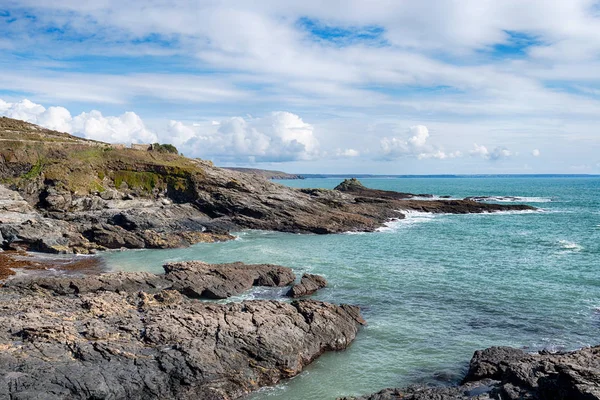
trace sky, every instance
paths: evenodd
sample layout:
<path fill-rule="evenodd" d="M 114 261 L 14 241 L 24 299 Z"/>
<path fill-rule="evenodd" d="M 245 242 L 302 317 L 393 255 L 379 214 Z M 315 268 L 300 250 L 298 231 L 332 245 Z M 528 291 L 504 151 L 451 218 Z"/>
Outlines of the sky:
<path fill-rule="evenodd" d="M 299 173 L 460 174 L 600 173 L 600 1 L 583 0 L 284 0 L 142 0 L 0 0 L 0 114 L 84 137 L 116 143 L 172 143 L 187 156 L 212 160 L 218 165 L 275 169 Z"/>

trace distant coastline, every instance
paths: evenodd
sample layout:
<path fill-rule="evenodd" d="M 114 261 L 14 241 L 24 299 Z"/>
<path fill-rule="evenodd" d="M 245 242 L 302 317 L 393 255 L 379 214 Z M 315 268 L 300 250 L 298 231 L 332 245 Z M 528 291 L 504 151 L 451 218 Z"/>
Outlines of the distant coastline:
<path fill-rule="evenodd" d="M 294 174 L 287 173 L 282 171 L 268 170 L 251 168 L 231 167 L 222 167 L 225 169 L 254 175 L 263 177 L 267 179 L 290 180 L 305 179 L 304 175 Z"/>
<path fill-rule="evenodd" d="M 456 174 L 410 175 L 376 174 L 299 174 L 305 179 L 330 179 L 341 179 L 352 178 L 352 177 L 360 179 L 376 178 L 581 178 L 600 177 L 600 174 Z"/>

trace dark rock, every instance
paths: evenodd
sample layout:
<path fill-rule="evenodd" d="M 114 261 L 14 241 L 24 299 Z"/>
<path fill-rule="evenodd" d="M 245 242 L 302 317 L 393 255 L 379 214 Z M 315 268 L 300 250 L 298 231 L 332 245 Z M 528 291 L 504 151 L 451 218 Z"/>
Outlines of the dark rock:
<path fill-rule="evenodd" d="M 343 191 L 353 191 L 366 189 L 366 188 L 358 179 L 354 178 L 349 178 L 351 179 L 346 179 L 335 187 L 334 190 Z"/>
<path fill-rule="evenodd" d="M 72 202 L 72 196 L 70 192 L 66 191 L 60 191 L 53 187 L 47 187 L 40 196 L 40 198 L 45 209 L 49 211 L 60 211 L 62 212 L 67 211 L 70 209 Z"/>
<path fill-rule="evenodd" d="M 109 249 L 129 248 L 134 249 L 145 248 L 145 241 L 138 236 L 118 226 L 105 224 L 100 224 L 94 226 L 90 229 L 84 231 L 83 234 L 88 240 Z"/>
<path fill-rule="evenodd" d="M 295 280 L 295 276 L 290 268 L 276 265 L 266 264 L 250 265 L 241 263 L 219 264 L 209 264 L 197 261 L 170 263 L 164 266 L 165 274 L 159 275 L 143 272 L 121 272 L 87 276 L 53 277 L 19 277 L 7 281 L 4 286 L 17 289 L 34 290 L 41 288 L 48 290 L 59 295 L 93 293 L 104 291 L 117 292 L 134 292 L 140 290 L 149 293 L 155 293 L 166 289 L 178 291 L 188 297 L 195 298 L 222 299 L 245 292 L 253 286 L 263 286 L 280 287 L 287 286 Z"/>
<path fill-rule="evenodd" d="M 165 265 L 165 279 L 169 280 L 172 284 L 171 288 L 179 291 L 192 298 L 202 298 L 223 299 L 243 292 L 254 286 L 265 286 L 282 287 L 294 282 L 295 276 L 290 268 L 270 264 L 248 265 L 239 262 L 230 264 L 217 264 L 213 265 L 195 261 L 171 263 Z"/>
<path fill-rule="evenodd" d="M 312 294 L 318 290 L 327 286 L 327 281 L 322 277 L 318 275 L 308 274 L 303 274 L 300 283 L 292 286 L 288 292 L 287 296 L 295 298 Z"/>

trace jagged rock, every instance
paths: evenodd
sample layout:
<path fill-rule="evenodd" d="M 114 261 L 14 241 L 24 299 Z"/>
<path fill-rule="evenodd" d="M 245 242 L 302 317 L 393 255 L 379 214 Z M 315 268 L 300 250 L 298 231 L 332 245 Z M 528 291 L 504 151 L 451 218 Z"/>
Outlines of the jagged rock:
<path fill-rule="evenodd" d="M 83 234 L 87 239 L 109 249 L 129 248 L 134 249 L 145 248 L 145 242 L 136 235 L 129 232 L 118 226 L 104 224 L 97 225 L 88 230 L 84 231 Z"/>
<path fill-rule="evenodd" d="M 63 212 L 69 210 L 73 201 L 71 193 L 67 191 L 59 191 L 53 187 L 47 187 L 44 191 L 40 196 L 40 198 L 43 203 L 45 208 L 49 211 L 56 211 Z"/>
<path fill-rule="evenodd" d="M 354 178 L 349 178 L 351 179 L 346 179 L 334 188 L 334 190 L 341 191 L 350 191 L 366 189 L 365 187 L 358 179 Z"/>
<path fill-rule="evenodd" d="M 1 288 L 0 296 L 0 398 L 61 400 L 86 399 L 191 399 L 223 400 L 239 398 L 256 389 L 296 375 L 308 364 L 325 351 L 343 350 L 353 341 L 362 321 L 357 307 L 310 301 L 287 303 L 272 301 L 248 301 L 240 303 L 214 304 L 190 300 L 177 292 L 162 291 L 157 294 L 101 292 L 71 296 L 51 295 L 43 290 L 24 295 L 8 288 Z"/>
<path fill-rule="evenodd" d="M 287 296 L 295 298 L 310 295 L 318 290 L 327 286 L 327 282 L 326 279 L 318 275 L 308 274 L 303 274 L 300 283 L 292 286 L 288 292 Z"/>
<path fill-rule="evenodd" d="M 34 290 L 42 288 L 60 295 L 92 293 L 103 291 L 120 292 L 132 292 L 141 290 L 151 294 L 163 290 L 175 290 L 191 298 L 223 299 L 245 292 L 253 286 L 263 286 L 280 287 L 287 286 L 295 280 L 295 276 L 291 269 L 286 267 L 268 264 L 249 265 L 240 262 L 225 264 L 209 264 L 198 261 L 185 261 L 187 262 L 169 263 L 164 265 L 165 274 L 159 275 L 143 272 L 126 272 L 108 273 L 99 275 L 68 277 L 19 277 L 7 281 L 4 286 L 17 289 Z"/>

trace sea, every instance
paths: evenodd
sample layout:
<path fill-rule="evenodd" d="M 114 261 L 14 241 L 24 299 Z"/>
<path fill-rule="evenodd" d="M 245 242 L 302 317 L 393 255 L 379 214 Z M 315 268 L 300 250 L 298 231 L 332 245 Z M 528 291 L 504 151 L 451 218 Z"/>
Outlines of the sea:
<path fill-rule="evenodd" d="M 463 198 L 469 196 L 492 196 L 488 201 L 531 204 L 537 211 L 460 215 L 407 213 L 405 219 L 388 223 L 377 232 L 328 235 L 293 234 L 264 231 L 236 232 L 237 239 L 226 243 L 200 244 L 185 249 L 169 250 L 140 250 L 108 253 L 103 256 L 108 266 L 113 270 L 162 272 L 161 265 L 167 261 L 198 260 L 214 263 L 241 261 L 249 263 L 275 263 L 291 267 L 297 275 L 308 272 L 325 276 L 330 286 L 314 295 L 315 300 L 359 305 L 368 325 L 361 329 L 354 343 L 346 351 L 324 354 L 297 377 L 273 387 L 265 388 L 250 396 L 250 400 L 334 399 L 340 396 L 366 394 L 386 388 L 418 384 L 444 385 L 456 383 L 461 379 L 475 350 L 497 345 L 511 346 L 531 351 L 546 349 L 552 351 L 571 350 L 600 343 L 600 176 L 456 176 L 452 177 L 364 177 L 360 182 L 371 188 Z M 331 189 L 341 182 L 341 177 L 322 177 L 278 182 L 287 186 Z M 250 299 L 281 298 L 284 290 L 258 288 L 228 301 Z"/>

